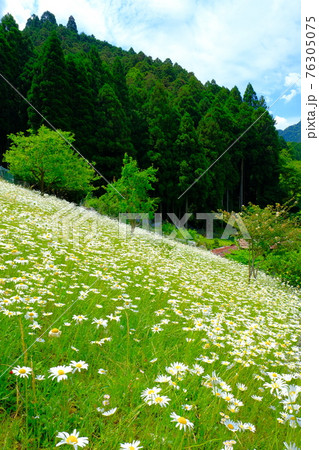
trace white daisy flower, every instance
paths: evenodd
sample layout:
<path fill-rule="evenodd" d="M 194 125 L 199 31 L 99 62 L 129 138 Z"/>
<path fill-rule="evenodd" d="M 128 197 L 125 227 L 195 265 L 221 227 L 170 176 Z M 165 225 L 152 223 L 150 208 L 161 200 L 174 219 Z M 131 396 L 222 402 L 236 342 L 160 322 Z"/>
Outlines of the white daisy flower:
<path fill-rule="evenodd" d="M 299 446 L 298 448 L 296 444 L 292 443 L 288 443 L 284 442 L 285 450 L 300 450 Z"/>
<path fill-rule="evenodd" d="M 194 426 L 195 425 L 186 418 L 178 415 L 174 412 L 170 414 L 171 419 L 172 418 L 171 422 L 176 422 L 176 427 L 180 429 L 181 431 L 182 429 L 186 432 L 187 428 L 193 428 Z"/>
<path fill-rule="evenodd" d="M 227 420 L 223 420 L 222 422 L 230 431 L 235 432 L 239 430 L 239 425 L 235 422 L 229 419 L 225 419 Z"/>
<path fill-rule="evenodd" d="M 241 383 L 237 383 L 236 385 L 239 390 L 242 391 L 243 391 L 247 390 L 247 386 Z"/>
<path fill-rule="evenodd" d="M 72 319 L 76 321 L 76 323 L 80 323 L 85 320 L 89 320 L 88 319 L 86 316 L 82 315 L 73 315 Z"/>
<path fill-rule="evenodd" d="M 57 445 L 56 443 L 56 447 L 65 444 L 71 445 L 75 448 L 73 449 L 76 450 L 80 447 L 82 448 L 86 446 L 89 442 L 87 437 L 79 437 L 79 432 L 75 431 L 77 430 L 75 429 L 72 434 L 70 434 L 66 432 L 59 432 L 57 436 L 56 437 L 61 440 Z"/>
<path fill-rule="evenodd" d="M 40 329 L 43 327 L 36 321 L 32 321 L 34 322 L 30 324 L 29 327 L 30 327 L 34 330 L 36 329 Z"/>
<path fill-rule="evenodd" d="M 72 373 L 75 373 L 76 371 L 81 372 L 82 368 L 83 369 L 87 370 L 88 368 L 88 363 L 85 363 L 87 362 L 80 360 L 82 361 L 75 362 L 77 361 L 71 361 L 70 366 L 73 368 Z"/>
<path fill-rule="evenodd" d="M 57 366 L 49 369 L 50 375 L 48 376 L 53 378 L 51 379 L 53 379 L 57 378 L 57 382 L 67 379 L 67 373 L 71 372 L 72 370 L 72 368 L 68 366 Z"/>
<path fill-rule="evenodd" d="M 166 407 L 171 400 L 169 397 L 165 396 L 153 396 L 155 397 L 151 399 L 147 402 L 149 405 L 158 404 L 162 407 Z"/>
<path fill-rule="evenodd" d="M 142 390 L 141 396 L 144 400 L 148 400 L 152 399 L 156 396 L 158 395 L 161 390 L 161 388 L 155 387 L 152 388 L 148 388 L 143 391 Z"/>
<path fill-rule="evenodd" d="M 12 369 L 12 373 L 16 375 L 17 376 L 24 378 L 28 378 L 28 377 L 31 373 L 32 372 L 32 368 L 24 366 L 20 367 L 21 366 L 18 366 Z"/>
<path fill-rule="evenodd" d="M 183 406 L 182 404 L 182 409 L 188 411 L 192 410 L 194 407 L 194 405 L 184 404 Z"/>
<path fill-rule="evenodd" d="M 35 378 L 36 380 L 41 381 L 45 380 L 45 376 L 43 375 L 36 375 Z"/>
<path fill-rule="evenodd" d="M 159 375 L 155 380 L 156 382 L 163 383 L 167 383 L 171 381 L 171 376 L 163 375 Z"/>
<path fill-rule="evenodd" d="M 26 313 L 24 317 L 27 319 L 33 320 L 38 317 L 38 314 L 34 311 L 30 311 Z"/>
<path fill-rule="evenodd" d="M 59 329 L 55 328 L 54 328 L 49 332 L 49 336 L 52 337 L 60 337 L 61 333 L 62 333 Z"/>
<path fill-rule="evenodd" d="M 235 440 L 228 440 L 223 442 L 224 447 L 225 448 L 221 450 L 233 450 L 233 445 L 237 444 Z"/>
<path fill-rule="evenodd" d="M 108 322 L 108 320 L 106 319 L 98 319 L 94 318 L 92 322 L 92 324 L 96 324 L 98 329 L 101 325 L 104 329 L 107 326 Z"/>
<path fill-rule="evenodd" d="M 102 413 L 103 416 L 108 416 L 112 415 L 116 412 L 117 408 L 117 407 L 114 408 L 109 410 Z"/>
<path fill-rule="evenodd" d="M 128 443 L 120 444 L 120 449 L 123 450 L 138 450 L 143 448 L 143 446 L 140 446 L 140 441 L 134 441 L 130 443 Z"/>
<path fill-rule="evenodd" d="M 153 325 L 151 329 L 151 331 L 155 333 L 159 333 L 159 332 L 163 331 L 163 327 L 162 329 L 159 325 Z"/>
<path fill-rule="evenodd" d="M 200 375 L 204 373 L 204 368 L 201 366 L 197 364 L 193 364 L 195 365 L 190 369 L 190 372 L 199 376 Z"/>

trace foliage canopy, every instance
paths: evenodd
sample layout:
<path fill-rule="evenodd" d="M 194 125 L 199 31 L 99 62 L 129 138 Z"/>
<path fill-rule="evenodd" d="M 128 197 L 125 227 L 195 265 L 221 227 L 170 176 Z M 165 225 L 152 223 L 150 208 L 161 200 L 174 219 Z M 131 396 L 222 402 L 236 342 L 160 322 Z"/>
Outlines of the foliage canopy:
<path fill-rule="evenodd" d="M 93 188 L 91 183 L 95 179 L 94 174 L 94 169 L 82 158 L 77 155 L 66 141 L 71 144 L 74 140 L 72 133 L 59 130 L 55 132 L 42 125 L 36 133 L 30 130 L 28 136 L 21 132 L 9 136 L 12 143 L 9 149 L 4 155 L 4 159 L 9 165 L 10 172 L 22 180 L 40 189 L 42 195 L 45 193 L 52 193 L 70 197 L 75 194 L 82 196 L 92 191 Z"/>

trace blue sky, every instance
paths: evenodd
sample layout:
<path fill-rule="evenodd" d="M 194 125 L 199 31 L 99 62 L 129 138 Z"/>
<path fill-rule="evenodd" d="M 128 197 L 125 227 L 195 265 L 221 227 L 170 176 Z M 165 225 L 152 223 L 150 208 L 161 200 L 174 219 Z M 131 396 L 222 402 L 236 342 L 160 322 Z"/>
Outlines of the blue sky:
<path fill-rule="evenodd" d="M 295 83 L 300 75 L 300 0 L 206 0 L 65 0 L 61 3 L 54 0 L 0 0 L 0 15 L 10 12 L 19 24 L 21 30 L 32 13 L 41 16 L 44 11 L 48 10 L 54 14 L 58 23 L 66 25 L 69 16 L 73 14 L 79 30 L 127 50 L 132 46 L 136 52 L 142 51 L 147 55 L 164 60 L 168 58 L 195 74 L 203 83 L 214 78 L 218 84 L 231 88 L 236 84 L 242 93 L 250 81 L 258 95 L 264 95 L 271 112 L 277 121 L 277 127 L 282 129 L 299 121 L 301 111 L 300 82 Z M 283 93 L 284 97 L 275 102 Z"/>

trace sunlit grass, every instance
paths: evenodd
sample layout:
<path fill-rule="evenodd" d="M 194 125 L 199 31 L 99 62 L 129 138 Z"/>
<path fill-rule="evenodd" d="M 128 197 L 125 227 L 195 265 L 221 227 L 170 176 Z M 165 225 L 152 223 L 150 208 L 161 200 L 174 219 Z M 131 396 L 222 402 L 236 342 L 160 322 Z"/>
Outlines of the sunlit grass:
<path fill-rule="evenodd" d="M 298 292 L 263 275 L 255 282 L 248 284 L 246 268 L 203 251 L 158 238 L 141 230 L 125 235 L 125 227 L 113 221 L 81 208 L 64 215 L 63 227 L 58 227 L 59 211 L 67 209 L 69 204 L 53 197 L 41 198 L 38 194 L 0 181 L 1 223 L 0 299 L 1 354 L 0 377 L 1 420 L 0 448 L 42 449 L 55 447 L 57 432 L 78 430 L 89 439 L 88 449 L 119 449 L 121 443 L 139 440 L 144 449 L 224 449 L 224 441 L 235 440 L 234 449 L 284 449 L 284 442 L 300 445 L 300 393 L 291 386 L 300 385 L 300 300 Z M 49 376 L 49 369 L 58 366 L 69 366 L 72 361 L 86 361 L 89 369 L 67 374 L 67 379 L 59 382 Z M 141 392 L 154 387 L 162 388 L 159 395 L 169 397 L 168 405 L 149 404 L 141 398 Z M 174 412 L 195 425 L 185 431 L 178 429 L 170 416 Z M 254 428 L 233 432 L 223 422 L 227 415 L 235 424 L 250 425 Z M 22 379 L 11 371 L 19 365 L 32 368 L 32 374 Z M 229 409 L 234 403 L 225 398 L 229 392 L 239 404 L 237 412 Z M 281 381 L 281 388 L 276 390 L 264 384 Z M 172 369 L 172 365 L 178 362 L 186 366 L 182 371 Z M 108 320 L 106 327 L 92 323 L 95 319 Z M 48 335 L 55 327 L 61 333 L 58 337 Z M 157 382 L 159 375 L 171 377 L 169 381 Z M 117 408 L 109 417 L 101 413 Z M 237 383 L 245 385 L 247 389 L 240 391 Z"/>

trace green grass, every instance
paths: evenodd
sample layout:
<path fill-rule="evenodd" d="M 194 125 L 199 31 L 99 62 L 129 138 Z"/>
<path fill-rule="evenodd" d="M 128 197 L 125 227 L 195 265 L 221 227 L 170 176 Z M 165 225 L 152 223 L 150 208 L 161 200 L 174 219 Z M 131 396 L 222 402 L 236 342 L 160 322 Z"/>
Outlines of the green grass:
<path fill-rule="evenodd" d="M 253 283 L 247 284 L 247 268 L 213 255 L 209 252 L 162 239 L 138 229 L 132 236 L 129 229 L 111 220 L 79 207 L 67 213 L 68 203 L 53 197 L 42 198 L 36 193 L 0 181 L 1 226 L 0 299 L 0 325 L 3 337 L 0 342 L 0 447 L 4 449 L 52 449 L 60 440 L 56 438 L 57 432 L 77 430 L 89 439 L 88 449 L 119 449 L 121 443 L 139 440 L 144 449 L 222 449 L 224 440 L 235 439 L 234 449 L 283 450 L 283 442 L 293 442 L 300 446 L 300 426 L 292 427 L 289 421 L 278 422 L 282 417 L 287 392 L 284 388 L 277 394 L 264 384 L 271 381 L 269 374 L 275 372 L 288 386 L 300 385 L 300 296 L 298 290 L 290 288 L 263 274 Z M 88 362 L 88 370 L 69 374 L 67 379 L 59 382 L 49 377 L 49 369 L 61 365 L 68 366 L 72 360 Z M 211 385 L 225 394 L 223 381 L 228 384 L 234 397 L 243 403 L 235 413 L 228 410 L 229 403 L 204 382 L 214 371 L 219 378 Z M 149 405 L 140 397 L 143 390 L 158 386 L 170 400 L 167 406 Z M 234 421 L 253 424 L 257 430 L 232 432 L 220 421 L 225 413 Z M 194 423 L 193 428 L 185 431 L 177 429 L 170 416 L 172 411 Z M 10 372 L 18 365 L 33 368 L 29 378 L 21 378 Z M 178 361 L 188 367 L 182 373 L 170 374 L 168 368 Z M 300 394 L 293 400 L 294 416 L 299 417 Z M 33 310 L 40 328 L 31 329 L 34 322 L 25 316 Z M 118 408 L 113 415 L 105 416 L 96 408 Z M 109 320 L 106 328 L 92 324 L 94 318 Z M 155 381 L 159 375 L 171 376 L 172 384 Z M 49 331 L 56 327 L 62 332 L 60 337 L 49 337 Z M 73 315 L 83 315 L 88 319 L 76 324 Z M 204 372 L 196 374 L 192 369 L 197 363 Z M 240 392 L 237 383 L 244 383 L 248 389 Z M 104 395 L 110 395 L 109 405 L 103 405 Z M 181 407 L 186 404 L 194 406 L 189 412 Z M 262 401 L 251 399 L 252 395 L 262 396 Z M 103 376 L 97 372 L 102 368 L 108 370 Z M 151 331 L 156 324 L 162 331 Z M 42 382 L 35 378 L 39 375 L 44 375 Z"/>

